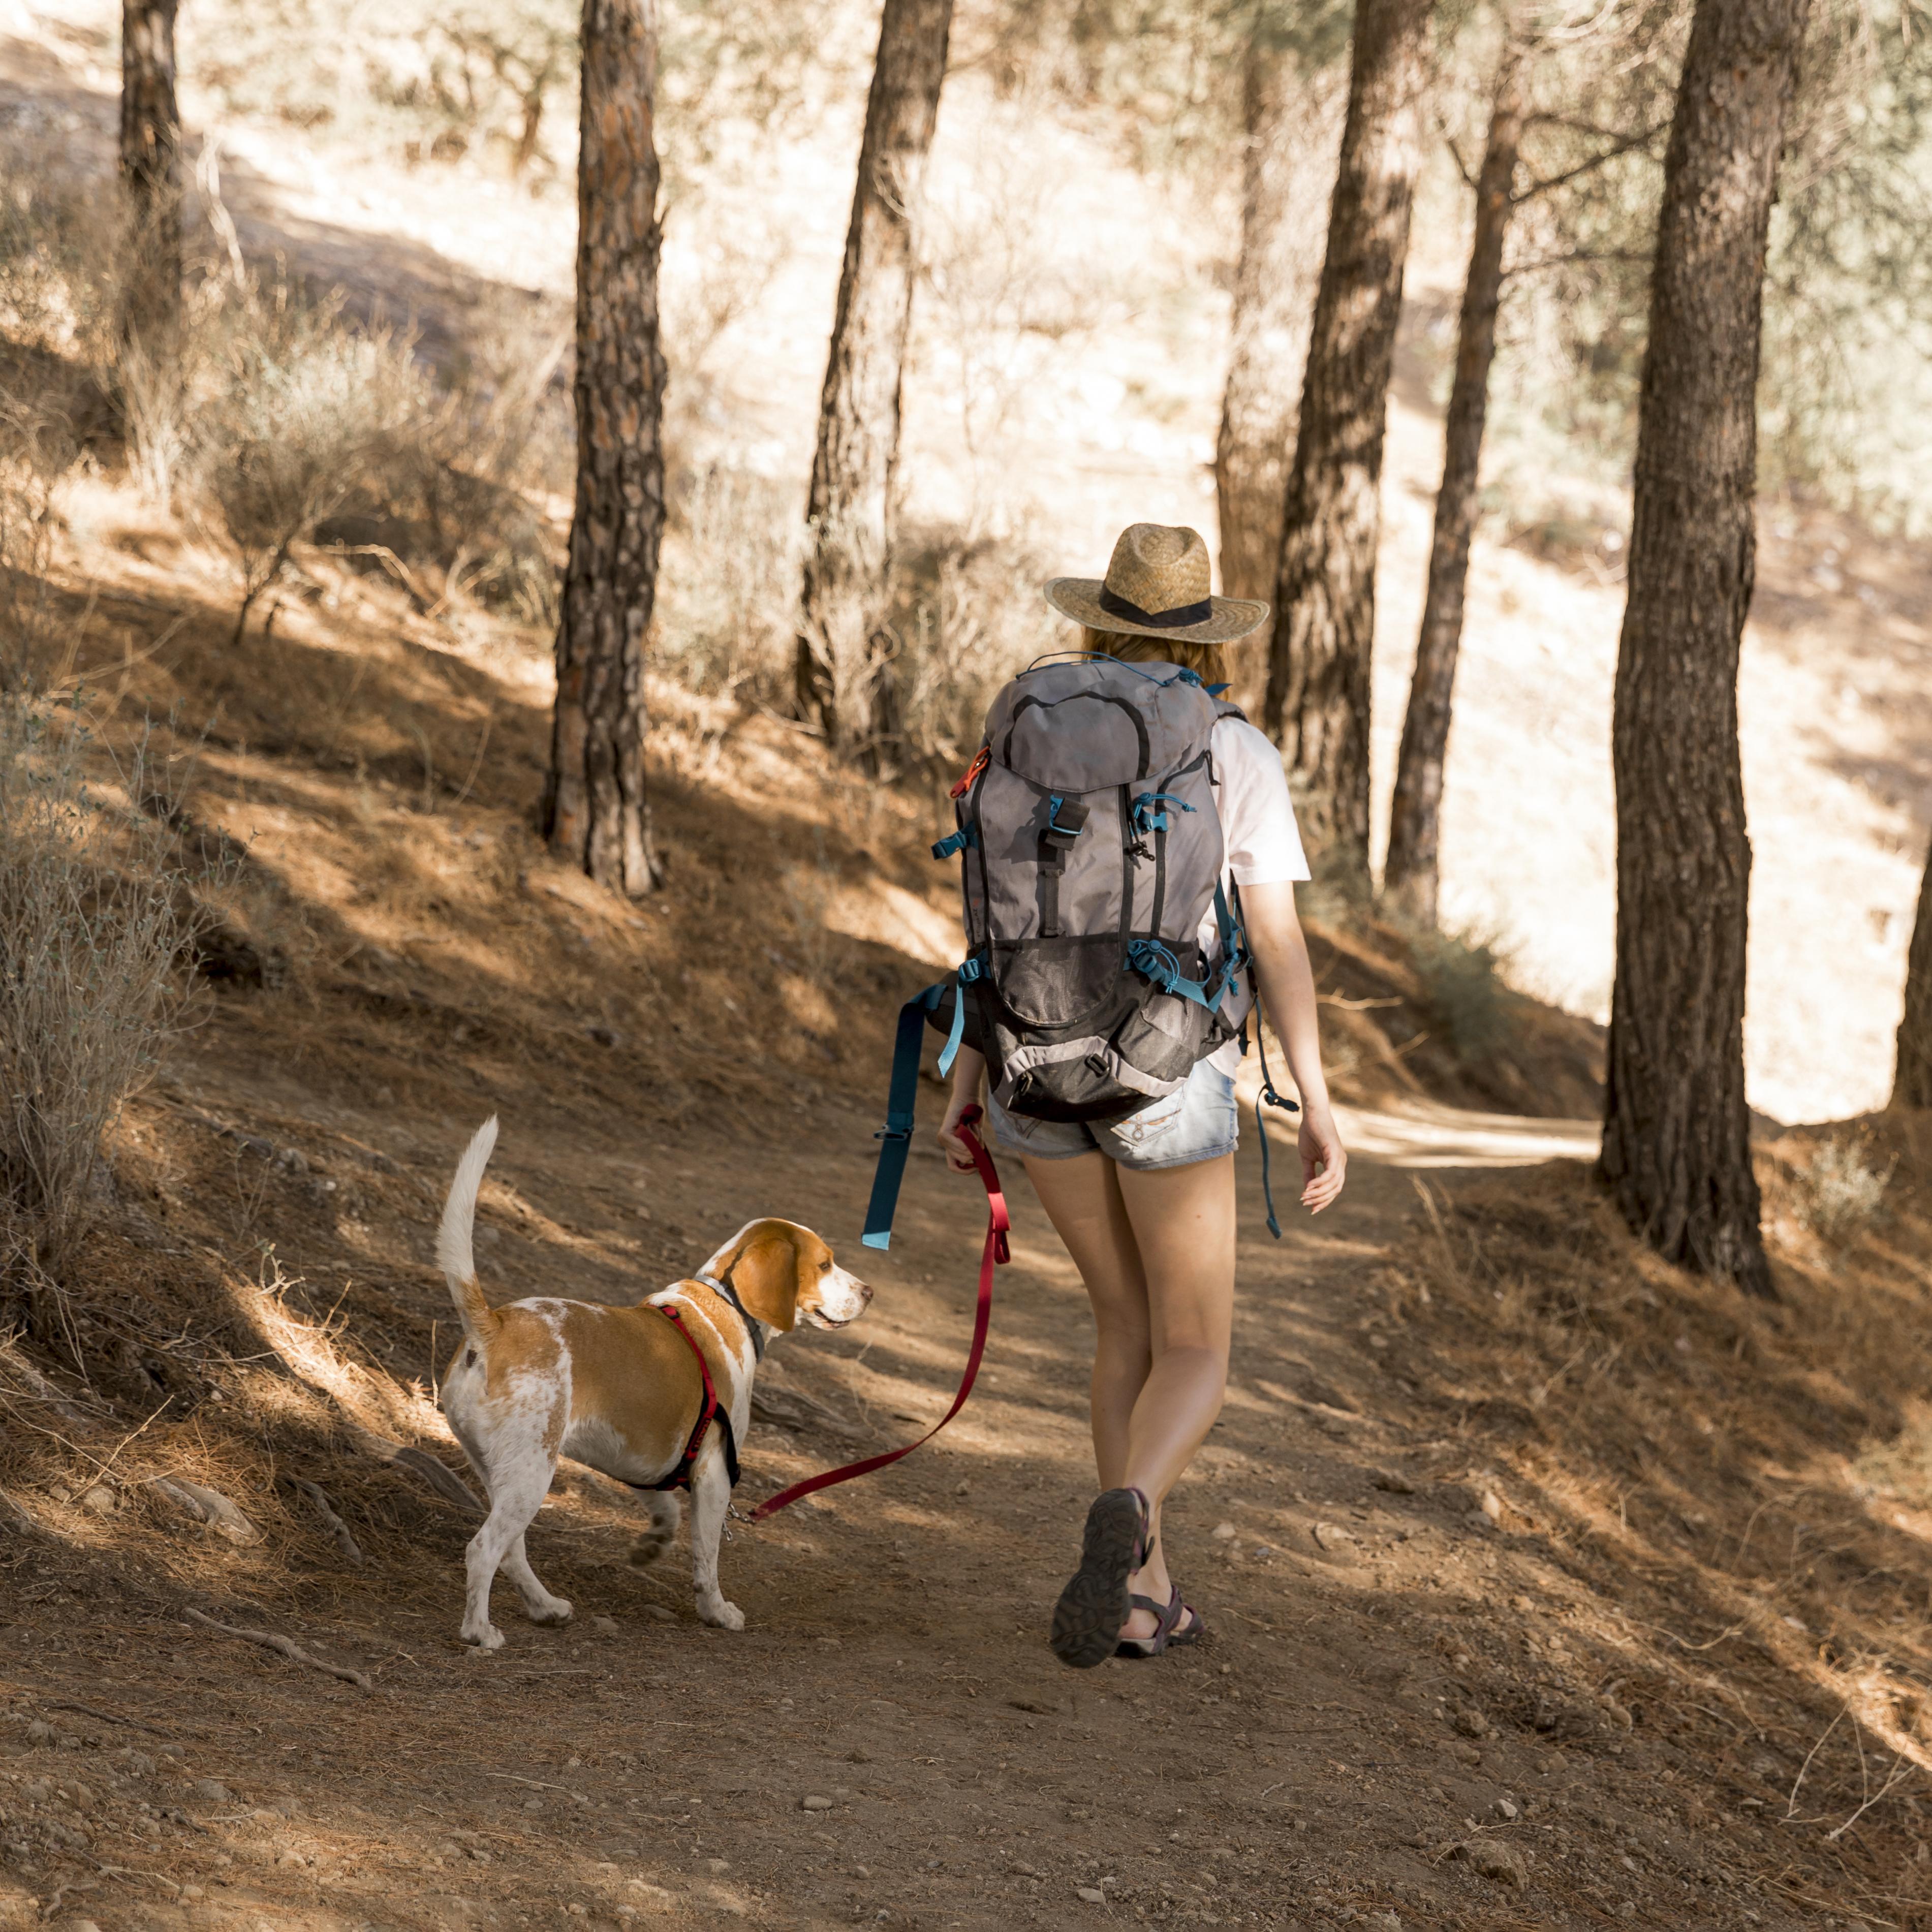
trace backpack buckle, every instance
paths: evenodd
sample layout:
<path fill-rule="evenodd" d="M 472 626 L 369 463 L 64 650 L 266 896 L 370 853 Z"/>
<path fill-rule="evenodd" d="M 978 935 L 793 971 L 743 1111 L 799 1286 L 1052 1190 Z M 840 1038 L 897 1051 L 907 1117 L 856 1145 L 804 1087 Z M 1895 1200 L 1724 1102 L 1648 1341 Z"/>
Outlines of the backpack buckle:
<path fill-rule="evenodd" d="M 1049 798 L 1047 826 L 1042 836 L 1044 842 L 1064 850 L 1072 848 L 1088 820 L 1090 808 L 1083 801 L 1069 800 L 1058 794 Z"/>

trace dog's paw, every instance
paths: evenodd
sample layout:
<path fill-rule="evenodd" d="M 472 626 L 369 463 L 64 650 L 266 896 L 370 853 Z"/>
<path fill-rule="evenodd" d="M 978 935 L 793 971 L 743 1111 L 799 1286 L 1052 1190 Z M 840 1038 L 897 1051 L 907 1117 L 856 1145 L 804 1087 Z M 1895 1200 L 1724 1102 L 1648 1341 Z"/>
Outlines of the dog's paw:
<path fill-rule="evenodd" d="M 710 1626 L 740 1632 L 746 1624 L 742 1612 L 735 1605 L 721 1598 L 710 1606 L 700 1604 L 698 1611 L 701 1621 Z"/>
<path fill-rule="evenodd" d="M 569 1600 L 560 1598 L 551 1598 L 547 1603 L 526 1608 L 529 1620 L 541 1626 L 556 1627 L 566 1624 L 574 1614 L 574 1606 Z"/>
<path fill-rule="evenodd" d="M 460 1633 L 461 1641 L 486 1652 L 494 1652 L 502 1648 L 506 1640 L 503 1634 L 494 1625 L 485 1624 L 479 1632 L 466 1624 Z"/>
<path fill-rule="evenodd" d="M 628 1552 L 628 1561 L 633 1567 L 646 1568 L 658 1562 L 670 1548 L 673 1538 L 669 1531 L 654 1529 L 640 1536 Z"/>

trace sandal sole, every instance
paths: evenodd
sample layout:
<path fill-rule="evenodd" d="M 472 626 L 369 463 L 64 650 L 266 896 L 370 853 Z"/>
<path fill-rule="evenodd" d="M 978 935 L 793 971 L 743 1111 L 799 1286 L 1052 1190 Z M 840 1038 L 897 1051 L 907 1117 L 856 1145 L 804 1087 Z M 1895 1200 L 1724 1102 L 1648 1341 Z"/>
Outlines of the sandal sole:
<path fill-rule="evenodd" d="M 1080 1567 L 1064 1588 L 1053 1615 L 1049 1642 L 1053 1652 L 1063 1664 L 1076 1669 L 1094 1668 L 1113 1655 L 1130 1610 L 1128 1585 L 1144 1518 L 1141 1502 L 1133 1491 L 1120 1490 L 1103 1492 L 1090 1508 L 1084 1528 Z"/>

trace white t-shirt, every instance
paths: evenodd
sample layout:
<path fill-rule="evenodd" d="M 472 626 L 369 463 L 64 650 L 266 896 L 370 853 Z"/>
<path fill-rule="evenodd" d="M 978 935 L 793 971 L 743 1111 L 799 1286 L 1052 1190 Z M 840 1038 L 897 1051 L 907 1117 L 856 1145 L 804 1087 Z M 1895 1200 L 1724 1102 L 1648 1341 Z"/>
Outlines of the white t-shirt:
<path fill-rule="evenodd" d="M 1225 718 L 1214 724 L 1210 740 L 1212 764 L 1226 855 L 1222 887 L 1306 881 L 1311 875 L 1295 820 L 1288 788 L 1278 749 L 1259 729 L 1241 718 Z M 1209 1058 L 1216 1069 L 1232 1078 L 1241 1064 L 1239 1040 L 1228 1042 Z M 1199 929 L 1199 940 L 1208 957 L 1219 951 L 1218 927 L 1211 907 Z"/>

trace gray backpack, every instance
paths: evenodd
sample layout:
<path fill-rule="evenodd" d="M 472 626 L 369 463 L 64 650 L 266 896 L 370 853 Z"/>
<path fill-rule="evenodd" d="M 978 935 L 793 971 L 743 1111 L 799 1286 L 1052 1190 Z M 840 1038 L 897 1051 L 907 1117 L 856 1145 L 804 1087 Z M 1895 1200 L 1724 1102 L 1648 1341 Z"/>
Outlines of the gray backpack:
<path fill-rule="evenodd" d="M 1242 716 L 1183 668 L 1093 656 L 1036 665 L 1005 686 L 988 712 L 985 745 L 953 793 L 958 830 L 932 848 L 937 858 L 960 855 L 968 954 L 955 976 L 919 994 L 902 1012 L 883 1152 L 864 1241 L 885 1246 L 912 1123 L 920 1043 L 926 1023 L 946 1030 L 942 1075 L 963 1040 L 986 1056 L 993 1096 L 1009 1114 L 1049 1120 L 1114 1124 L 1182 1086 L 1195 1064 L 1238 1033 L 1252 1003 L 1245 943 L 1220 884 L 1226 848 L 1212 787 L 1211 730 L 1218 718 Z M 1204 953 L 1198 931 L 1211 906 L 1219 941 Z"/>

